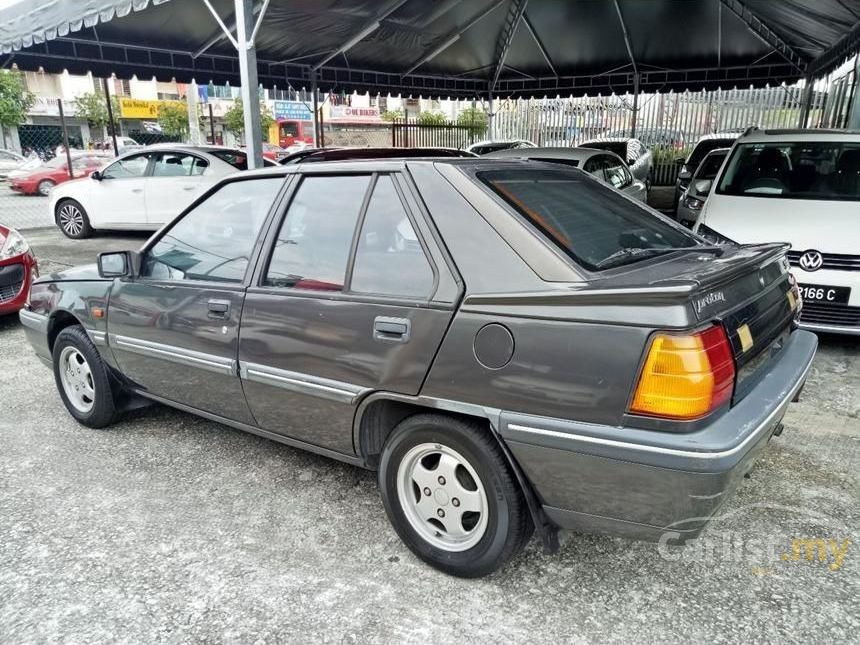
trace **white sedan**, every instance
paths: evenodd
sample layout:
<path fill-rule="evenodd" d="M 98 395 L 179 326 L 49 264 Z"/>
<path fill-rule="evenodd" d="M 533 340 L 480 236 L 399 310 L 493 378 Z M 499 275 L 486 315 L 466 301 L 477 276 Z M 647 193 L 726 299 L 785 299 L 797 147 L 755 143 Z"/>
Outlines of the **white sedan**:
<path fill-rule="evenodd" d="M 160 146 L 132 152 L 119 157 L 89 177 L 60 184 L 50 192 L 49 209 L 56 224 L 67 237 L 78 239 L 86 237 L 98 229 L 156 230 L 176 216 L 222 177 L 248 167 L 245 153 L 239 150 L 213 146 L 188 146 L 175 144 L 170 146 Z"/>

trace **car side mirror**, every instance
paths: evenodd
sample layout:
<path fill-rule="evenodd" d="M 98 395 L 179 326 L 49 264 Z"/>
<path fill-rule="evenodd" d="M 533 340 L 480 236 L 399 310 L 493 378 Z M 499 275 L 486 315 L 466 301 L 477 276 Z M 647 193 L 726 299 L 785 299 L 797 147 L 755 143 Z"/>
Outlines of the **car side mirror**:
<path fill-rule="evenodd" d="M 130 251 L 119 251 L 115 252 L 110 252 L 100 253 L 98 257 L 98 272 L 100 277 L 109 279 L 127 277 L 132 277 L 137 273 L 139 262 L 139 257 L 137 253 Z"/>
<path fill-rule="evenodd" d="M 100 171 L 96 170 L 97 171 L 92 172 L 90 176 L 93 180 L 100 181 L 104 178 L 103 177 Z"/>
<path fill-rule="evenodd" d="M 713 183 L 713 181 L 709 179 L 707 180 L 700 180 L 695 183 L 695 189 L 698 194 L 703 195 L 709 193 Z"/>

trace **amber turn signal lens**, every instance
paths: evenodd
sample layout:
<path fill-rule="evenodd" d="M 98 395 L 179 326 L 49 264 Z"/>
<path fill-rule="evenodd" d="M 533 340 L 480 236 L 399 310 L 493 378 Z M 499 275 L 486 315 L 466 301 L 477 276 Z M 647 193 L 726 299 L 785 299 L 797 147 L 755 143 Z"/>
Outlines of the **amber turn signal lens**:
<path fill-rule="evenodd" d="M 735 376 L 734 362 L 729 342 L 722 327 L 714 326 L 692 335 L 658 334 L 653 338 L 639 378 L 630 411 L 635 414 L 686 420 L 702 417 L 720 406 L 731 398 Z"/>

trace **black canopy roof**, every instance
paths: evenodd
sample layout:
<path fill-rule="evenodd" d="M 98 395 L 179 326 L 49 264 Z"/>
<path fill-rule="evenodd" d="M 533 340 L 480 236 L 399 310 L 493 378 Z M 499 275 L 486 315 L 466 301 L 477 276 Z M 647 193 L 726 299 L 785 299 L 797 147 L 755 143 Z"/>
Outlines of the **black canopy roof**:
<path fill-rule="evenodd" d="M 256 10 L 268 5 L 256 42 L 260 83 L 267 87 L 306 87 L 317 69 L 320 89 L 440 96 L 508 96 L 577 95 L 631 91 L 638 71 L 641 91 L 694 89 L 772 84 L 827 72 L 860 48 L 860 0 L 268 0 L 259 0 Z M 240 84 L 236 53 L 202 0 L 88 0 L 60 2 L 24 0 L 0 12 L 0 61 L 30 70 L 62 71 L 128 78 L 134 75 L 169 80 Z M 228 27 L 233 25 L 233 0 L 209 0 Z"/>

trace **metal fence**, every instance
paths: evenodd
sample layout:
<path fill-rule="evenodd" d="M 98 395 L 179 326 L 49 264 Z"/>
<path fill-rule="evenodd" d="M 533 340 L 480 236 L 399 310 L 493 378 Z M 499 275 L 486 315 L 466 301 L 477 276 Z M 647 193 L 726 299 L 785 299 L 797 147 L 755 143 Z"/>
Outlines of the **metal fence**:
<path fill-rule="evenodd" d="M 476 142 L 476 134 L 480 133 L 476 128 L 453 124 L 423 124 L 417 121 L 396 121 L 391 123 L 391 145 L 395 147 L 439 147 L 464 148 Z"/>

